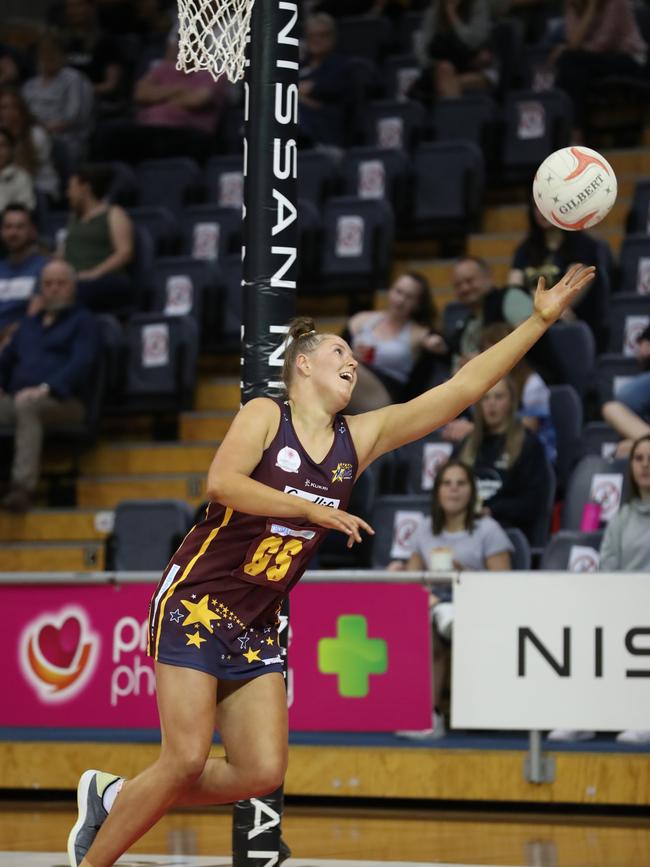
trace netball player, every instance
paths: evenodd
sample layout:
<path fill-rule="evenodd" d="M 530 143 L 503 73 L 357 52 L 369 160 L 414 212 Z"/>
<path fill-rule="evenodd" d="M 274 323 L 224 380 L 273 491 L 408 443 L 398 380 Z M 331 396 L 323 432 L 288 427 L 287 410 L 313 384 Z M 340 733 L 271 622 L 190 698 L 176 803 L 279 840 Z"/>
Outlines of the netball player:
<path fill-rule="evenodd" d="M 311 320 L 300 319 L 293 322 L 284 365 L 287 400 L 253 399 L 240 410 L 214 457 L 207 479 L 208 508 L 205 519 L 189 532 L 167 567 L 151 601 L 149 615 L 149 654 L 154 657 L 162 740 L 160 756 L 155 763 L 130 781 L 98 771 L 84 772 L 78 790 L 79 817 L 68 838 L 71 867 L 109 867 L 172 806 L 222 804 L 269 793 L 282 784 L 288 761 L 287 705 L 277 631 L 280 602 L 298 580 L 329 529 L 347 534 L 349 546 L 361 541 L 361 532 L 374 532 L 363 519 L 345 512 L 355 479 L 380 455 L 424 436 L 454 418 L 506 375 L 593 278 L 596 269 L 576 265 L 548 292 L 540 279 L 533 314 L 508 336 L 465 365 L 450 380 L 408 402 L 349 417 L 342 414 L 355 387 L 357 363 L 348 345 L 337 335 L 316 333 Z M 216 726 L 226 751 L 224 758 L 208 758 Z"/>

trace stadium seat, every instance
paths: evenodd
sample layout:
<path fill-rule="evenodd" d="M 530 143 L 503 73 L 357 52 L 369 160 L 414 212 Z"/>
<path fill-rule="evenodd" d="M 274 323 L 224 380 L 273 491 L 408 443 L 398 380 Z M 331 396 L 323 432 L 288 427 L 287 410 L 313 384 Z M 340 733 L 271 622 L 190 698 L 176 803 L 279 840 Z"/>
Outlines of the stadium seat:
<path fill-rule="evenodd" d="M 339 167 L 339 161 L 331 152 L 324 150 L 300 149 L 298 153 L 298 193 L 299 199 L 308 201 L 320 208 L 325 199 L 338 192 L 340 188 Z"/>
<path fill-rule="evenodd" d="M 572 467 L 577 459 L 583 425 L 583 410 L 582 403 L 575 389 L 569 385 L 556 385 L 550 387 L 550 414 L 557 438 L 557 456 L 555 464 L 559 487 L 563 489 Z"/>
<path fill-rule="evenodd" d="M 376 61 L 380 59 L 392 39 L 392 30 L 390 22 L 385 17 L 377 16 L 358 15 L 339 18 L 337 22 L 337 32 L 336 49 L 340 54 L 357 57 L 361 57 Z"/>
<path fill-rule="evenodd" d="M 615 398 L 617 390 L 624 384 L 636 375 L 642 371 L 638 361 L 632 357 L 619 354 L 602 354 L 596 360 L 596 385 L 600 404 L 604 403 Z"/>
<path fill-rule="evenodd" d="M 619 293 L 610 298 L 609 311 L 609 352 L 635 357 L 639 337 L 650 323 L 650 295 L 640 295 L 636 293 Z"/>
<path fill-rule="evenodd" d="M 409 187 L 410 183 L 409 160 L 406 153 L 397 149 L 384 149 L 364 147 L 348 148 L 340 170 L 344 180 L 344 194 L 365 199 L 384 199 L 391 202 L 397 221 L 405 214 L 409 201 Z"/>
<path fill-rule="evenodd" d="M 650 180 L 644 180 L 638 182 L 635 189 L 631 209 L 628 217 L 627 228 L 629 234 L 641 234 L 650 235 Z"/>
<path fill-rule="evenodd" d="M 48 207 L 43 210 L 39 215 L 39 226 L 41 238 L 46 247 L 52 250 L 55 250 L 63 245 L 67 231 L 67 227 L 71 217 L 71 213 L 66 210 L 52 210 Z"/>
<path fill-rule="evenodd" d="M 414 192 L 411 223 L 404 232 L 411 238 L 412 233 L 420 237 L 433 235 L 443 237 L 465 235 L 477 221 L 481 207 L 485 180 L 483 154 L 475 143 L 464 141 L 448 141 L 420 144 L 414 155 Z"/>
<path fill-rule="evenodd" d="M 204 321 L 203 310 L 206 303 L 212 311 L 218 306 L 220 297 L 219 274 L 217 267 L 212 263 L 188 256 L 160 258 L 156 260 L 152 274 L 153 291 L 151 311 L 169 316 L 192 316 L 200 327 Z"/>
<path fill-rule="evenodd" d="M 96 314 L 97 320 L 101 333 L 105 363 L 104 385 L 105 389 L 105 400 L 108 405 L 115 405 L 121 398 L 121 390 L 123 385 L 124 367 L 125 337 L 124 330 L 118 319 L 113 315 L 108 313 Z"/>
<path fill-rule="evenodd" d="M 511 564 L 512 570 L 521 571 L 528 571 L 531 567 L 532 556 L 530 546 L 526 537 L 522 531 L 517 528 L 507 528 L 505 532 L 514 549 L 511 553 Z"/>
<path fill-rule="evenodd" d="M 578 530 L 560 530 L 552 536 L 545 548 L 540 563 L 540 569 L 546 571 L 593 572 L 598 571 L 599 552 L 603 535 L 603 531 L 582 532 Z"/>
<path fill-rule="evenodd" d="M 196 322 L 192 316 L 167 316 L 163 314 L 148 313 L 134 315 L 126 324 L 126 372 L 122 410 L 127 413 L 160 412 L 177 413 L 192 406 L 193 393 L 196 380 L 198 353 L 198 331 Z"/>
<path fill-rule="evenodd" d="M 298 199 L 298 245 L 299 249 L 297 267 L 298 280 L 301 291 L 310 292 L 317 288 L 320 268 L 320 243 L 322 231 L 322 225 L 319 210 L 315 204 L 308 200 Z"/>
<path fill-rule="evenodd" d="M 138 204 L 142 206 L 163 205 L 177 215 L 186 203 L 196 196 L 202 180 L 200 168 L 194 160 L 184 157 L 146 160 L 137 165 L 136 174 L 138 186 Z"/>
<path fill-rule="evenodd" d="M 353 197 L 337 197 L 327 200 L 323 210 L 323 223 L 324 239 L 321 272 L 320 291 L 335 292 L 373 291 L 386 281 L 392 258 L 392 251 L 395 229 L 393 212 L 390 204 L 382 200 L 366 200 Z"/>
<path fill-rule="evenodd" d="M 111 203 L 127 207 L 135 205 L 138 198 L 138 183 L 136 174 L 133 167 L 124 162 L 115 160 L 105 164 L 113 171 L 113 176 L 108 194 L 108 198 Z"/>
<path fill-rule="evenodd" d="M 433 107 L 433 124 L 437 140 L 460 140 L 471 141 L 480 146 L 485 154 L 493 154 L 498 114 L 496 103 L 489 95 L 477 92 L 465 94 L 460 99 L 438 99 Z"/>
<path fill-rule="evenodd" d="M 465 304 L 455 301 L 450 301 L 445 306 L 442 311 L 444 335 L 448 342 L 463 329 L 465 323 L 471 314 L 471 310 Z"/>
<path fill-rule="evenodd" d="M 565 382 L 573 386 L 581 400 L 592 380 L 595 360 L 595 344 L 594 337 L 588 325 L 581 321 L 568 323 L 560 321 L 553 325 L 547 332 L 547 338 L 550 348 L 562 371 Z"/>
<path fill-rule="evenodd" d="M 617 444 L 620 440 L 619 434 L 615 431 L 605 422 L 594 421 L 585 425 L 582 431 L 580 439 L 580 457 L 588 455 L 595 455 L 610 459 L 614 456 L 614 452 Z"/>
<path fill-rule="evenodd" d="M 402 470 L 405 481 L 405 491 L 409 494 L 424 494 L 431 491 L 437 472 L 450 457 L 453 450 L 453 444 L 442 440 L 438 431 L 428 436 L 404 446 L 398 450 L 397 459 Z"/>
<path fill-rule="evenodd" d="M 521 86 L 521 73 L 523 65 L 524 54 L 527 49 L 524 45 L 523 29 L 520 21 L 510 17 L 500 17 L 493 22 L 490 42 L 499 65 L 499 76 L 497 91 L 500 98 L 517 86 Z"/>
<path fill-rule="evenodd" d="M 424 17 L 423 11 L 406 11 L 401 18 L 399 32 L 399 40 L 401 48 L 405 52 L 413 54 L 417 50 L 421 36 Z"/>
<path fill-rule="evenodd" d="M 627 460 L 608 460 L 596 455 L 587 455 L 576 464 L 568 480 L 561 520 L 562 529 L 579 530 L 585 505 L 590 502 L 600 503 L 603 510 L 603 523 L 616 512 L 627 491 L 626 474 Z"/>
<path fill-rule="evenodd" d="M 128 208 L 127 211 L 132 220 L 138 225 L 144 226 L 148 231 L 152 239 L 156 255 L 172 255 L 178 251 L 179 236 L 180 232 L 178 222 L 174 214 L 165 205 L 153 205 L 151 206 L 140 206 Z"/>
<path fill-rule="evenodd" d="M 155 253 L 153 240 L 149 231 L 145 225 L 134 223 L 134 256 L 129 268 L 129 272 L 133 282 L 133 296 L 130 303 L 126 309 L 116 312 L 121 317 L 129 316 L 132 312 L 145 310 L 146 300 L 151 287 L 151 276 Z"/>
<path fill-rule="evenodd" d="M 650 235 L 635 234 L 625 238 L 620 250 L 619 259 L 621 275 L 620 282 L 620 291 L 627 293 L 637 293 L 643 295 L 650 295 Z"/>
<path fill-rule="evenodd" d="M 529 180 L 531 175 L 548 154 L 568 144 L 572 117 L 571 103 L 567 95 L 560 90 L 536 91 L 518 91 L 508 92 L 505 97 L 504 116 L 504 134 L 501 152 L 502 171 L 505 180 Z"/>
<path fill-rule="evenodd" d="M 219 346 L 213 348 L 225 351 L 239 351 L 240 347 L 242 315 L 242 262 L 240 254 L 233 254 L 226 257 L 219 263 L 220 281 L 223 311 L 220 326 L 214 329 L 215 336 L 218 340 Z"/>
<path fill-rule="evenodd" d="M 384 84 L 388 100 L 402 101 L 408 99 L 408 93 L 411 86 L 422 73 L 416 57 L 412 54 L 399 54 L 388 57 L 383 64 L 384 76 Z"/>
<path fill-rule="evenodd" d="M 204 181 L 207 202 L 224 207 L 232 207 L 241 208 L 243 204 L 244 185 L 243 172 L 243 158 L 241 154 L 229 156 L 216 156 L 208 159 L 205 166 Z"/>
<path fill-rule="evenodd" d="M 411 151 L 419 141 L 427 137 L 430 125 L 429 116 L 420 102 L 408 100 L 379 100 L 370 102 L 365 106 L 361 120 L 363 145 L 385 149 L 390 148 Z"/>
<path fill-rule="evenodd" d="M 114 528 L 106 543 L 106 570 L 125 571 L 162 571 L 192 524 L 193 511 L 189 505 L 179 500 L 132 500 L 119 503 L 115 510 Z"/>
<path fill-rule="evenodd" d="M 224 256 L 241 248 L 242 213 L 239 207 L 222 207 L 208 204 L 190 206 L 184 210 L 181 217 L 183 238 L 182 251 L 183 255 L 210 262 L 216 262 Z"/>
<path fill-rule="evenodd" d="M 376 533 L 372 540 L 371 568 L 384 569 L 392 559 L 407 559 L 412 552 L 413 538 L 422 521 L 430 512 L 430 494 L 422 495 L 392 495 L 382 496 L 376 499 L 372 513 L 370 523 Z"/>

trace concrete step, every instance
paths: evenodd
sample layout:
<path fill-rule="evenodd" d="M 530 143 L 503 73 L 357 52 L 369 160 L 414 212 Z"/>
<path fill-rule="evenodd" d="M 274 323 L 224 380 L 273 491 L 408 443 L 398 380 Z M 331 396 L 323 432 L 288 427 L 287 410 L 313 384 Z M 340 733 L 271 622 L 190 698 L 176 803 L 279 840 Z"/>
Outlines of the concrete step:
<path fill-rule="evenodd" d="M 195 409 L 201 411 L 221 411 L 236 412 L 240 405 L 240 377 L 220 377 L 215 379 L 202 379 L 198 382 L 194 401 Z"/>
<path fill-rule="evenodd" d="M 81 473 L 85 476 L 154 474 L 185 473 L 205 473 L 214 455 L 217 443 L 152 443 L 101 443 L 81 458 Z"/>
<path fill-rule="evenodd" d="M 30 542 L 4 543 L 0 548 L 0 572 L 37 572 L 68 571 L 77 572 L 100 571 L 104 569 L 105 557 L 103 542 L 65 541 L 61 542 Z"/>
<path fill-rule="evenodd" d="M 472 235 L 468 240 L 468 253 L 474 256 L 481 257 L 490 262 L 496 257 L 507 257 L 511 262 L 517 248 L 523 239 L 521 233 L 503 233 Z M 599 226 L 591 232 L 595 237 L 599 237 L 607 241 L 615 254 L 619 251 L 623 238 L 623 233 L 619 231 L 598 231 Z"/>
<path fill-rule="evenodd" d="M 395 263 L 394 273 L 401 273 L 405 270 L 416 270 L 424 274 L 431 284 L 433 296 L 437 306 L 441 307 L 450 297 L 455 260 L 423 260 L 401 259 Z M 511 256 L 491 256 L 489 260 L 496 285 L 503 285 L 507 279 L 511 263 Z"/>
<path fill-rule="evenodd" d="M 526 204 L 510 205 L 493 206 L 486 209 L 482 222 L 482 233 L 490 234 L 494 233 L 517 232 L 523 237 L 528 228 L 528 209 Z M 631 206 L 631 196 L 622 196 L 620 190 L 616 203 L 602 224 L 602 231 L 623 231 L 627 215 Z"/>
<path fill-rule="evenodd" d="M 604 150 L 603 154 L 612 166 L 619 180 L 626 177 L 635 177 L 646 176 L 650 174 L 650 150 L 647 148 L 636 148 L 632 149 L 620 149 Z"/>
<path fill-rule="evenodd" d="M 207 472 L 207 465 L 201 474 L 174 474 L 117 476 L 84 476 L 77 480 L 77 502 L 82 508 L 113 509 L 120 501 L 135 499 L 182 499 L 194 505 L 198 505 L 205 500 L 205 483 Z"/>
<path fill-rule="evenodd" d="M 179 425 L 179 438 L 183 442 L 215 443 L 223 439 L 236 412 L 223 412 L 186 412 L 181 414 Z"/>
<path fill-rule="evenodd" d="M 75 509 L 38 509 L 22 515 L 13 515 L 0 512 L 0 540 L 8 542 L 62 541 L 79 540 L 102 540 L 112 530 L 113 516 L 112 512 Z"/>

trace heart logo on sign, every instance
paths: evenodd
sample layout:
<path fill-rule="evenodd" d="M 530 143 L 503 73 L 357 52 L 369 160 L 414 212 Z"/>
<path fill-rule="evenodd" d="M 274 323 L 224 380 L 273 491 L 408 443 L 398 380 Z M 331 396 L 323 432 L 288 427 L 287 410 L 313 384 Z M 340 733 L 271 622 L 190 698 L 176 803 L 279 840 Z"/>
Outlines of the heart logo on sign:
<path fill-rule="evenodd" d="M 60 701 L 78 693 L 84 686 L 93 670 L 99 646 L 99 639 L 90 629 L 85 612 L 75 607 L 68 607 L 56 615 L 44 615 L 29 624 L 23 632 L 20 643 L 20 659 L 23 672 L 40 697 L 47 701 Z"/>

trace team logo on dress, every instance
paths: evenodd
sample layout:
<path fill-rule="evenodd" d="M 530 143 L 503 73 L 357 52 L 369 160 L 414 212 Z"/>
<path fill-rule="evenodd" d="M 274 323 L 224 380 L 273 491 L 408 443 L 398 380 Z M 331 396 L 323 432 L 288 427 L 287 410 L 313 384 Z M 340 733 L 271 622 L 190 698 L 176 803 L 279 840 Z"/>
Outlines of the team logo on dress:
<path fill-rule="evenodd" d="M 309 500 L 314 503 L 332 508 L 338 508 L 340 504 L 340 499 L 305 491 L 292 486 L 286 485 L 284 489 L 284 492 Z"/>
<path fill-rule="evenodd" d="M 332 482 L 341 482 L 352 479 L 352 474 L 353 468 L 352 464 L 339 462 L 336 468 L 332 469 Z"/>
<path fill-rule="evenodd" d="M 99 648 L 99 637 L 92 632 L 85 611 L 76 606 L 68 606 L 55 614 L 44 614 L 31 621 L 23 632 L 20 641 L 20 663 L 23 674 L 42 700 L 51 703 L 63 701 L 79 693 L 83 688 L 94 670 Z"/>
<path fill-rule="evenodd" d="M 297 473 L 301 464 L 301 459 L 299 453 L 291 447 L 285 446 L 278 452 L 276 460 L 276 466 L 286 472 Z"/>

